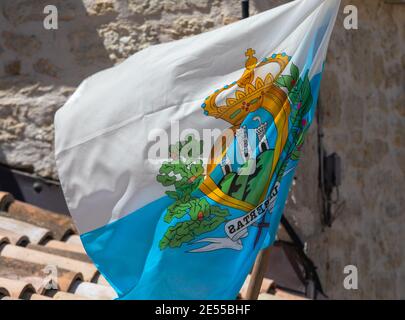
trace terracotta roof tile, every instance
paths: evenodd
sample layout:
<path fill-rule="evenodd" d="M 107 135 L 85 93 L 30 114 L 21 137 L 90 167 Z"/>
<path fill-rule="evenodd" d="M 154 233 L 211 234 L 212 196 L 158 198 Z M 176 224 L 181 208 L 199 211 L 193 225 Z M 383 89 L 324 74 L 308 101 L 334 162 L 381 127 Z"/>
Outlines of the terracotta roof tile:
<path fill-rule="evenodd" d="M 114 299 L 116 295 L 114 290 L 100 274 L 85 252 L 75 228 L 70 217 L 56 213 L 16 200 L 8 193 L 0 192 L 0 299 L 51 300 L 102 299 Z M 53 268 L 57 271 L 52 273 Z"/>
<path fill-rule="evenodd" d="M 35 288 L 37 292 L 42 293 L 47 290 L 45 288 L 53 278 L 47 277 L 48 273 L 44 264 L 30 263 L 26 261 L 11 258 L 1 257 L 0 260 L 0 277 L 12 279 L 16 279 L 30 282 Z M 55 277 L 56 282 L 60 290 L 67 291 L 71 288 L 76 281 L 82 281 L 83 277 L 81 273 L 69 271 L 64 269 L 59 268 Z"/>
<path fill-rule="evenodd" d="M 47 244 L 43 245 L 28 244 L 26 247 L 30 249 L 32 249 L 46 253 L 52 254 L 72 259 L 84 262 L 91 263 L 92 263 L 90 259 L 86 254 L 77 252 L 64 250 L 48 246 Z"/>
<path fill-rule="evenodd" d="M 25 299 L 28 300 L 53 300 L 53 298 L 47 296 L 36 294 L 28 294 Z"/>
<path fill-rule="evenodd" d="M 18 234 L 12 231 L 4 229 L 0 227 L 0 240 L 3 239 L 3 243 L 5 240 L 7 243 L 11 243 L 11 244 L 24 246 L 25 245 L 29 242 L 29 240 L 27 236 L 23 234 Z M 0 242 L 1 244 L 1 240 Z"/>
<path fill-rule="evenodd" d="M 10 243 L 10 241 L 7 236 L 3 234 L 0 231 L 0 247 L 5 244 Z"/>
<path fill-rule="evenodd" d="M 54 240 L 49 240 L 45 245 L 46 247 L 63 250 L 66 251 L 78 253 L 85 255 L 86 255 L 85 249 L 84 248 L 81 244 L 79 245 L 68 243 L 62 241 Z"/>
<path fill-rule="evenodd" d="M 10 296 L 10 292 L 4 287 L 0 287 L 0 299 L 1 301 L 4 297 L 8 297 Z"/>
<path fill-rule="evenodd" d="M 81 236 L 76 235 L 72 235 L 68 237 L 65 242 L 69 244 L 81 246 L 82 244 L 80 237 Z"/>
<path fill-rule="evenodd" d="M 95 266 L 90 263 L 77 260 L 54 254 L 47 253 L 33 249 L 7 244 L 1 249 L 0 253 L 0 257 L 4 257 L 16 259 L 32 263 L 50 265 L 54 265 L 60 268 L 76 272 L 81 272 L 85 281 L 90 281 L 96 276 L 98 272 Z"/>
<path fill-rule="evenodd" d="M 76 282 L 73 286 L 70 291 L 75 294 L 86 297 L 94 299 L 99 299 L 108 300 L 115 299 L 117 296 L 114 290 L 110 287 L 94 283 L 88 282 Z"/>
<path fill-rule="evenodd" d="M 96 268 L 87 255 L 70 217 L 43 209 L 14 199 L 9 193 L 0 192 L 0 300 L 14 299 L 35 300 L 75 300 L 112 299 L 116 298 L 116 293 Z M 265 278 L 262 284 L 259 299 L 296 299 L 300 297 L 278 289 L 274 281 Z M 245 298 L 250 279 L 248 276 L 239 295 L 241 299 Z"/>
<path fill-rule="evenodd" d="M 97 279 L 95 279 L 95 282 L 101 285 L 104 285 L 109 286 L 109 284 L 107 280 L 100 274 L 99 275 Z"/>
<path fill-rule="evenodd" d="M 1 215 L 29 223 L 36 226 L 51 230 L 54 235 L 54 238 L 58 240 L 62 240 L 73 234 L 77 233 L 75 227 L 72 222 L 71 218 L 61 214 L 56 213 L 16 200 L 8 193 L 0 192 L 0 211 L 2 211 Z"/>
<path fill-rule="evenodd" d="M 50 291 L 46 294 L 51 297 L 55 300 L 95 300 L 88 297 L 81 296 L 77 294 L 62 291 L 54 290 L 48 290 Z"/>
<path fill-rule="evenodd" d="M 43 228 L 15 219 L 2 216 L 2 212 L 0 212 L 0 224 L 1 228 L 14 233 L 20 236 L 27 236 L 30 242 L 36 244 L 45 242 L 47 239 L 52 238 L 52 234 L 50 230 Z"/>
<path fill-rule="evenodd" d="M 29 283 L 24 281 L 13 279 L 4 278 L 0 277 L 0 287 L 7 288 L 5 289 L 9 292 L 9 296 L 13 298 L 18 298 L 20 299 L 28 296 L 31 294 L 36 293 L 36 291 L 34 287 Z"/>

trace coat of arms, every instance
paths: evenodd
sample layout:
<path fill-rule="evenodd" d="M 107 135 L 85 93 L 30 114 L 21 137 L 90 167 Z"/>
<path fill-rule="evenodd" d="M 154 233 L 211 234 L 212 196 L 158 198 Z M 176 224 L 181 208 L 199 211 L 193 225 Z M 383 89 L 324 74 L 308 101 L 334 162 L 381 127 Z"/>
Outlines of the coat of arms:
<path fill-rule="evenodd" d="M 161 250 L 168 248 L 178 248 L 184 244 L 209 243 L 205 247 L 189 250 L 193 252 L 201 252 L 227 248 L 241 250 L 242 246 L 242 239 L 246 237 L 251 226 L 266 227 L 265 219 L 266 213 L 271 212 L 275 202 L 282 177 L 285 173 L 288 159 L 297 160 L 308 126 L 305 118 L 313 102 L 308 73 L 302 76 L 297 66 L 290 61 L 291 57 L 284 53 L 276 54 L 258 61 L 252 48 L 246 51 L 245 71 L 238 80 L 219 89 L 205 99 L 201 106 L 205 115 L 221 119 L 230 124 L 233 135 L 231 140 L 218 139 L 214 145 L 223 151 L 219 154 L 212 152 L 210 161 L 205 168 L 198 154 L 193 154 L 193 150 L 202 150 L 201 146 L 202 142 L 190 135 L 186 140 L 170 146 L 170 160 L 162 164 L 156 180 L 164 186 L 175 188 L 165 193 L 174 201 L 165 211 L 164 221 L 170 225 L 159 244 Z M 213 231 L 225 223 L 225 238 L 211 237 L 198 240 L 199 236 Z M 290 74 L 285 74 L 285 68 L 290 65 Z M 249 136 L 248 131 L 254 131 L 254 137 Z M 236 156 L 243 161 L 233 161 Z M 231 211 L 240 213 L 236 217 Z M 197 144 L 201 148 L 192 148 Z"/>

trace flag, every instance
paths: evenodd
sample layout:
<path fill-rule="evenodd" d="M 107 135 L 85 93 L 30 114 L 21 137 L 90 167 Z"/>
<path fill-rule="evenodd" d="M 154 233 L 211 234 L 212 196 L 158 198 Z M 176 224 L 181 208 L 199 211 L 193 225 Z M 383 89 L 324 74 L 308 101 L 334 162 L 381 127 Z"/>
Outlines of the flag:
<path fill-rule="evenodd" d="M 239 22 L 196 36 L 150 47 L 135 54 L 117 66 L 100 72 L 84 80 L 55 117 L 55 153 L 57 168 L 67 204 L 79 231 L 85 249 L 101 273 L 115 289 L 120 299 L 234 299 L 251 269 L 258 251 L 273 243 L 305 137 L 314 115 L 327 48 L 341 0 L 297 0 Z"/>

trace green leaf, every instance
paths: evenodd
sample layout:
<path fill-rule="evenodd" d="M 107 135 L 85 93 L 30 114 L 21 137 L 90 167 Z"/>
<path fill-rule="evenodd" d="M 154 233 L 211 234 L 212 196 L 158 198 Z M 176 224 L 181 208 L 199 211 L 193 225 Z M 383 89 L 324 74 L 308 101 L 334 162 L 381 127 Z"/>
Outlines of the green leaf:
<path fill-rule="evenodd" d="M 193 201 L 191 205 L 191 208 L 189 213 L 191 220 L 197 220 L 200 212 L 204 213 L 201 206 L 198 201 Z"/>
<path fill-rule="evenodd" d="M 230 215 L 229 214 L 228 210 L 224 209 L 222 209 L 218 206 L 211 206 L 211 214 L 222 217 L 226 217 Z"/>
<path fill-rule="evenodd" d="M 225 221 L 225 217 L 229 215 L 228 210 L 215 206 L 211 206 L 209 202 L 204 198 L 198 198 L 193 196 L 194 191 L 200 186 L 204 179 L 204 169 L 203 162 L 198 158 L 203 150 L 203 142 L 195 140 L 192 135 L 186 137 L 185 141 L 180 141 L 170 146 L 169 149 L 172 160 L 163 163 L 156 178 L 163 186 L 175 186 L 175 191 L 166 191 L 166 194 L 176 201 L 169 206 L 163 219 L 167 223 L 171 223 L 175 218 L 183 220 L 169 227 L 159 243 L 160 249 L 180 247 L 184 243 L 190 242 L 199 235 L 206 232 L 212 231 Z M 187 215 L 191 220 L 184 219 Z"/>
<path fill-rule="evenodd" d="M 308 113 L 311 108 L 313 101 L 312 95 L 310 95 L 303 103 L 300 110 L 300 116 L 302 117 L 304 116 Z"/>
<path fill-rule="evenodd" d="M 216 229 L 219 225 L 225 221 L 226 220 L 222 217 L 215 216 L 210 219 L 205 220 L 201 221 L 199 225 L 196 226 L 193 231 L 196 236 L 200 235 L 201 234 L 209 232 Z"/>
<path fill-rule="evenodd" d="M 296 82 L 299 79 L 300 73 L 298 68 L 293 62 L 291 65 L 290 72 L 292 77 Z"/>
<path fill-rule="evenodd" d="M 279 162 L 276 168 L 277 176 L 277 180 L 279 183 L 282 179 L 284 175 L 285 169 L 286 171 L 288 161 L 284 160 L 284 161 L 280 162 L 282 161 Z"/>
<path fill-rule="evenodd" d="M 173 185 L 176 181 L 176 178 L 174 176 L 162 175 L 158 175 L 156 178 L 158 182 L 159 182 L 164 186 L 169 186 Z"/>
<path fill-rule="evenodd" d="M 164 236 L 161 240 L 159 244 L 160 249 L 162 250 L 168 247 L 175 248 L 175 247 L 179 247 L 184 243 L 191 241 L 193 239 L 193 235 L 190 231 L 190 221 L 185 222 L 179 223 L 174 226 L 169 227 Z"/>
<path fill-rule="evenodd" d="M 190 206 L 189 204 L 181 204 L 177 202 L 175 202 L 167 208 L 167 211 L 165 216 L 164 219 L 165 222 L 169 223 L 175 218 L 179 219 L 186 215 L 188 213 Z"/>
<path fill-rule="evenodd" d="M 301 147 L 302 146 L 304 142 L 304 139 L 305 135 L 303 131 L 299 136 L 297 140 L 296 145 L 297 147 Z"/>
<path fill-rule="evenodd" d="M 190 167 L 190 172 L 192 176 L 199 176 L 203 174 L 204 172 L 204 168 L 201 163 L 197 163 L 199 164 L 191 164 Z"/>
<path fill-rule="evenodd" d="M 179 199 L 181 196 L 178 192 L 172 191 L 166 191 L 165 193 L 171 198 L 175 200 L 179 200 Z"/>
<path fill-rule="evenodd" d="M 307 76 L 305 76 L 301 90 L 302 101 L 304 101 L 308 100 L 311 95 L 311 87 L 308 75 L 308 71 L 306 75 Z"/>
<path fill-rule="evenodd" d="M 288 94 L 290 100 L 293 104 L 297 104 L 300 102 L 301 102 L 302 97 L 301 96 L 301 90 L 303 82 L 302 79 L 298 79 L 298 80 L 296 83 L 289 92 L 289 96 Z"/>
<path fill-rule="evenodd" d="M 208 201 L 204 198 L 202 198 L 198 200 L 198 203 L 202 211 L 208 215 L 209 215 L 210 211 L 210 205 Z"/>
<path fill-rule="evenodd" d="M 294 80 L 292 76 L 288 75 L 282 75 L 276 79 L 275 84 L 281 87 L 284 87 L 288 89 L 289 92 L 291 90 L 293 86 L 292 84 L 293 80 Z"/>
<path fill-rule="evenodd" d="M 160 168 L 159 171 L 159 173 L 163 174 L 167 174 L 171 172 L 173 169 L 173 167 L 174 165 L 168 162 L 164 162 Z"/>
<path fill-rule="evenodd" d="M 186 164 L 180 163 L 175 163 L 177 164 L 173 164 L 171 170 L 174 174 L 180 174 L 182 178 L 184 178 L 188 176 L 188 172 Z"/>
<path fill-rule="evenodd" d="M 214 216 L 212 217 L 201 221 L 197 220 L 191 220 L 178 223 L 174 226 L 169 227 L 159 244 L 160 249 L 162 250 L 168 247 L 173 248 L 179 247 L 183 244 L 192 241 L 196 237 L 202 234 L 215 230 L 219 225 L 225 221 L 225 217 Z"/>
<path fill-rule="evenodd" d="M 292 90 L 288 96 L 290 100 L 292 103 L 293 104 L 297 104 L 301 101 L 300 96 L 300 92 L 299 94 L 298 90 Z"/>
<path fill-rule="evenodd" d="M 291 158 L 292 160 L 296 161 L 300 159 L 300 153 L 301 155 L 300 151 L 296 150 L 292 153 Z"/>

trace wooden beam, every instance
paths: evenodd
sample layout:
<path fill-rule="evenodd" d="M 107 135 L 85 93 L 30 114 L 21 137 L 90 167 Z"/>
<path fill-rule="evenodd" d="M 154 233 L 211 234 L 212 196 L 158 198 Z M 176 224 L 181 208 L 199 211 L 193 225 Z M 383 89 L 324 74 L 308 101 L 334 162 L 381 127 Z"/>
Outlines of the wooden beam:
<path fill-rule="evenodd" d="M 246 298 L 249 300 L 257 300 L 259 295 L 264 276 L 268 266 L 271 247 L 271 246 L 259 252 L 252 270 L 251 277 L 248 288 Z"/>

